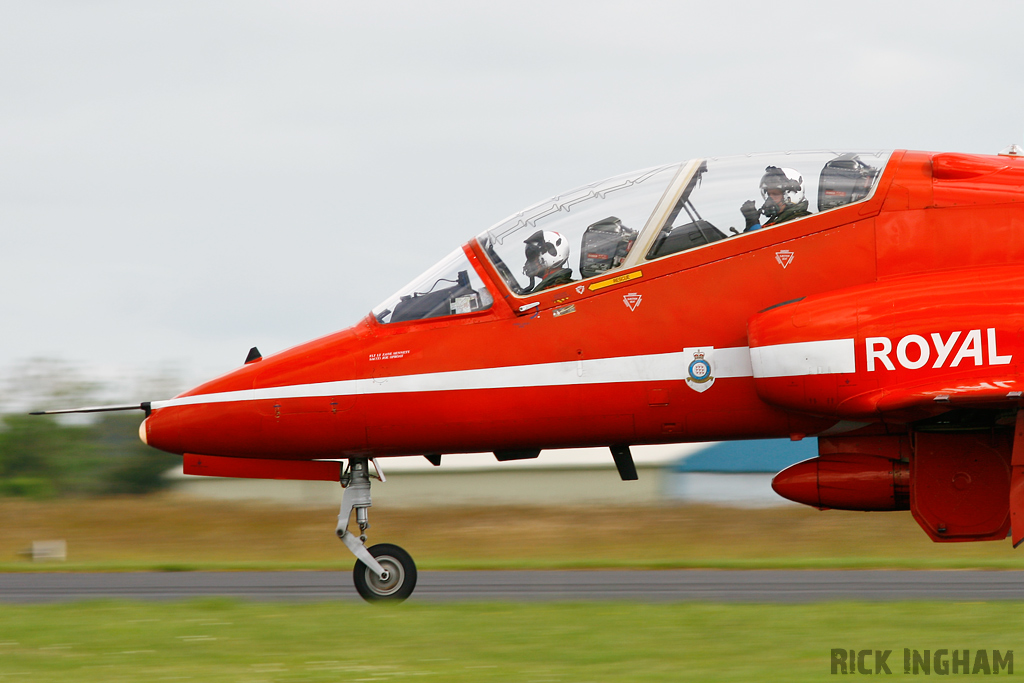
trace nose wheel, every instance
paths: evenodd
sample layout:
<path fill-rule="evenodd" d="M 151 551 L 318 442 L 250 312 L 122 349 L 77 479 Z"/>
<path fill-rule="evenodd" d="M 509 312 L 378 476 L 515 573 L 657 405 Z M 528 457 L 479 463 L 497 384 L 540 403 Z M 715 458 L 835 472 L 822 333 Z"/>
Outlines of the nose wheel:
<path fill-rule="evenodd" d="M 354 583 L 359 595 L 369 602 L 386 601 L 403 601 L 411 595 L 415 587 L 417 579 L 416 567 L 410 555 L 403 549 L 398 546 L 384 543 L 371 546 L 368 551 L 385 571 L 381 576 L 376 573 L 361 560 L 357 561 L 353 570 Z"/>
<path fill-rule="evenodd" d="M 361 597 L 370 602 L 390 601 L 401 602 L 410 596 L 415 587 L 417 579 L 417 569 L 410 555 L 400 547 L 390 544 L 379 544 L 367 549 L 365 532 L 369 527 L 368 510 L 371 505 L 368 459 L 353 458 L 340 479 L 344 492 L 336 532 L 339 538 L 357 559 L 353 572 L 354 585 Z M 348 531 L 349 519 L 354 509 L 361 534 L 357 536 Z M 374 461 L 379 480 L 384 481 L 384 477 Z"/>

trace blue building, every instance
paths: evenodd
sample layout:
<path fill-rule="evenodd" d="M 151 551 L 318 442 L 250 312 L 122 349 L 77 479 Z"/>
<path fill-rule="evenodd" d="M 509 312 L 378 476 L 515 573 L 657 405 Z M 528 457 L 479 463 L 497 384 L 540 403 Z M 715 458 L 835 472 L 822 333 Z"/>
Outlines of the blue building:
<path fill-rule="evenodd" d="M 790 504 L 771 489 L 771 479 L 776 473 L 794 463 L 817 456 L 817 438 L 807 438 L 797 442 L 781 439 L 723 442 L 708 447 L 668 465 L 664 483 L 663 497 L 672 500 L 748 507 L 760 507 Z"/>

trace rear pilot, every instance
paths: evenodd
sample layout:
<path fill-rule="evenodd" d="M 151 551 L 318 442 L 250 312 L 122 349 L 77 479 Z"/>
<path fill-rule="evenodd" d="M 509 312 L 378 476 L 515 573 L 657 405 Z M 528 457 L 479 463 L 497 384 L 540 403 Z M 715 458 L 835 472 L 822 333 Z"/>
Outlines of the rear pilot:
<path fill-rule="evenodd" d="M 744 217 L 746 224 L 744 232 L 750 232 L 765 227 L 770 227 L 794 219 L 812 215 L 807 209 L 808 205 L 804 192 L 802 175 L 794 169 L 768 166 L 760 182 L 761 195 L 765 202 L 759 210 L 753 200 L 748 200 L 742 205 L 740 210 Z M 762 213 L 768 220 L 763 225 L 759 221 L 759 217 Z"/>

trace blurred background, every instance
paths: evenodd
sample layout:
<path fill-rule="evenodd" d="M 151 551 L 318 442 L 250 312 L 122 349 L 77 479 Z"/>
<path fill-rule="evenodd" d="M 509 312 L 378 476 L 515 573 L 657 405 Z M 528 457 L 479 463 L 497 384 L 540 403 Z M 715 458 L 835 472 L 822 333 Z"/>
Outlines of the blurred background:
<path fill-rule="evenodd" d="M 460 244 L 528 204 L 600 178 L 688 158 L 803 149 L 915 149 L 993 154 L 1024 139 L 1020 3 L 1009 0 L 862 0 L 856 3 L 656 0 L 512 3 L 315 0 L 0 2 L 0 572 L 56 567 L 81 570 L 314 569 L 348 573 L 353 560 L 334 535 L 339 487 L 290 487 L 291 482 L 189 481 L 174 472 L 181 459 L 146 448 L 136 439 L 140 413 L 52 419 L 27 417 L 30 409 L 164 399 L 241 364 L 252 345 L 266 355 L 348 326 Z M 128 680 L 197 677 L 207 680 L 330 680 L 427 674 L 419 680 L 747 680 L 784 670 L 790 680 L 822 680 L 831 647 L 1008 649 L 1021 631 L 1019 605 L 907 604 L 748 606 L 706 605 L 424 606 L 386 614 L 343 602 L 303 606 L 216 601 L 140 605 L 105 601 L 0 610 L 0 674 L 7 680 Z M 375 486 L 370 543 L 386 541 L 408 548 L 421 568 L 908 568 L 1015 568 L 1009 543 L 932 544 L 907 513 L 852 513 L 778 504 L 767 484 L 771 471 L 815 452 L 812 438 L 805 441 L 635 450 L 641 480 L 623 484 L 605 452 L 545 453 L 532 465 L 450 457 L 436 470 L 417 457 L 386 465 L 389 482 Z M 338 640 L 354 622 L 358 637 Z"/>
<path fill-rule="evenodd" d="M 797 149 L 898 148 L 993 153 L 1024 140 L 1024 97 L 1019 82 L 1021 9 L 1014 2 L 868 1 L 849 6 L 797 0 L 780 6 L 758 2 L 520 2 L 507 6 L 443 0 L 436 3 L 275 2 L 145 3 L 112 0 L 92 3 L 0 3 L 0 372 L 17 376 L 32 358 L 56 359 L 91 380 L 99 379 L 96 396 L 116 402 L 159 399 L 241 364 L 254 344 L 266 355 L 349 325 L 457 246 L 519 209 L 570 188 L 616 174 L 697 156 Z M 34 396 L 6 394 L 5 405 L 22 409 Z"/>
<path fill-rule="evenodd" d="M 59 419 L 29 419 L 27 410 L 163 399 L 241 364 L 254 344 L 266 355 L 349 325 L 459 244 L 525 206 L 577 185 L 627 171 L 695 157 L 797 149 L 917 149 L 993 153 L 1023 140 L 1019 4 L 1010 2 L 866 1 L 852 6 L 809 2 L 520 2 L 506 6 L 455 1 L 370 3 L 307 1 L 21 3 L 0 1 L 0 439 L 0 494 L 8 501 L 71 501 L 182 490 L 213 501 L 273 499 L 272 489 L 197 490 L 171 472 L 181 460 L 147 449 L 137 441 L 138 413 Z M 535 465 L 505 464 L 502 504 L 535 503 L 577 481 L 581 505 L 751 502 L 755 496 L 734 477 L 719 487 L 706 477 L 698 446 L 636 451 L 643 477 L 635 488 L 618 482 L 606 453 L 546 455 Z M 391 487 L 379 486 L 380 503 L 418 505 L 478 489 L 480 461 L 466 457 L 433 472 L 423 463 L 397 464 Z M 731 475 L 746 475 L 770 505 L 769 472 L 814 453 L 813 439 L 801 444 L 750 444 L 715 462 L 733 462 Z M 325 506 L 339 491 L 280 493 Z M 731 492 L 734 502 L 694 498 L 694 490 Z"/>

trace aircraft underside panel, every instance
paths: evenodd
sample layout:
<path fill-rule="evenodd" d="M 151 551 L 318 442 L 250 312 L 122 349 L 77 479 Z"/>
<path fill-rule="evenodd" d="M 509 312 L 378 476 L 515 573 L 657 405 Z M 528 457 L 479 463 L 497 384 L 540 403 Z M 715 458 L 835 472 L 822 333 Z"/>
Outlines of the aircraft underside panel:
<path fill-rule="evenodd" d="M 934 541 L 1005 540 L 1010 530 L 1009 508 L 1011 432 L 958 434 L 922 433 L 916 435 L 916 447 L 911 472 L 911 508 L 915 519 Z"/>

